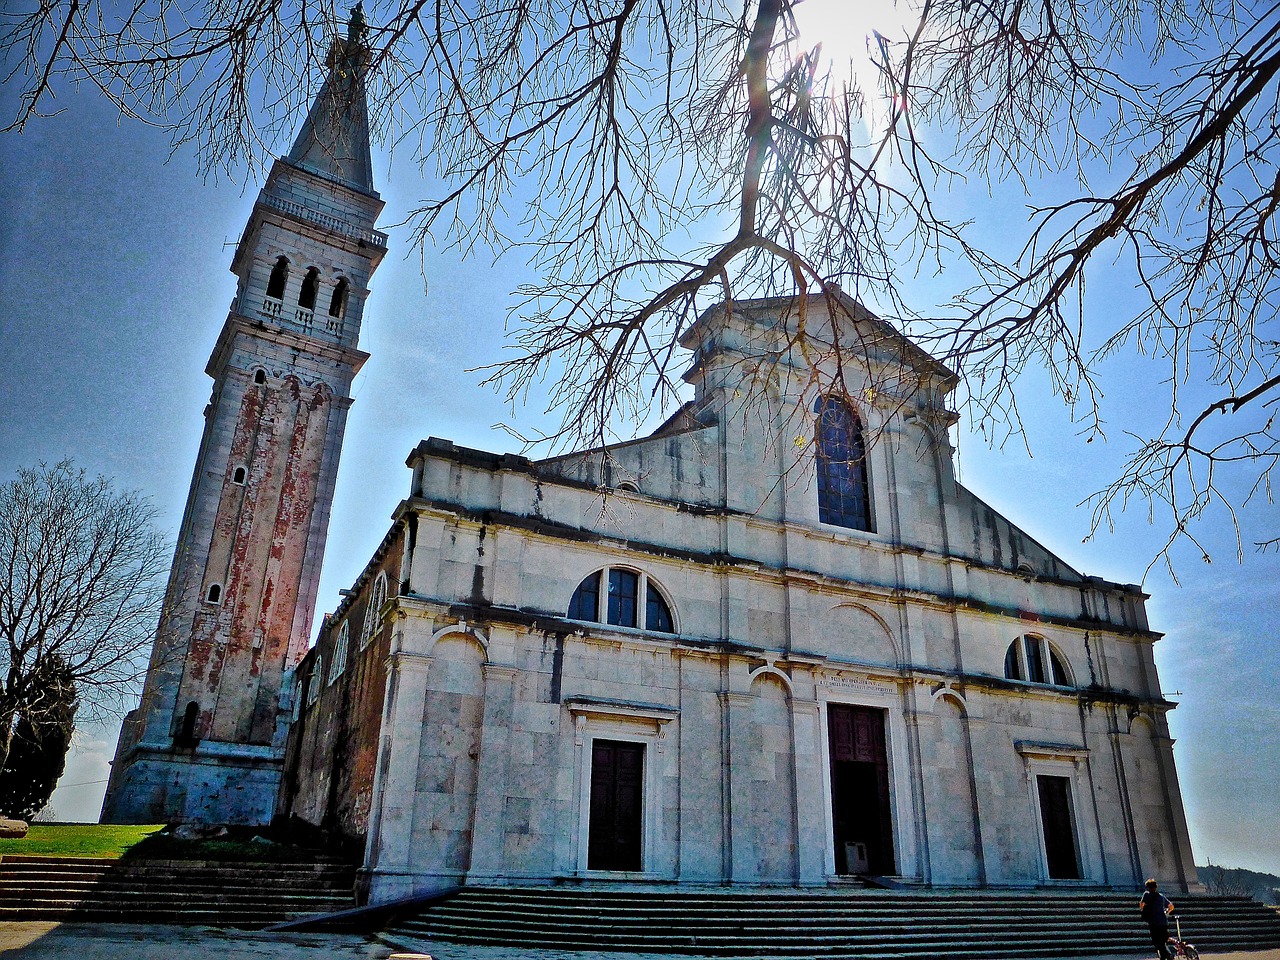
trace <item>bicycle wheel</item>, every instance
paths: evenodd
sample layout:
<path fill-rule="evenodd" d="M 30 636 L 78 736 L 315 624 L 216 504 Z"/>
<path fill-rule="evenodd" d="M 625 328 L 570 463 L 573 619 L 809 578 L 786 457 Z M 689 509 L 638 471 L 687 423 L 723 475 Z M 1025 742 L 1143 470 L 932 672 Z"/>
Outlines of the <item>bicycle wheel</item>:
<path fill-rule="evenodd" d="M 1186 960 L 1199 960 L 1199 951 L 1193 946 L 1188 944 L 1184 946 L 1183 955 Z"/>

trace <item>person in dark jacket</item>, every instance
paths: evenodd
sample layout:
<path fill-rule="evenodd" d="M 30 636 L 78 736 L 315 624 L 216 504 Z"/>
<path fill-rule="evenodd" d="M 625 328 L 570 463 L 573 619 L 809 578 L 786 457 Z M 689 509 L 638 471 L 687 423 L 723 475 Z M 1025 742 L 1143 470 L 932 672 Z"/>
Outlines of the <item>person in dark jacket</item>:
<path fill-rule="evenodd" d="M 1149 878 L 1145 884 L 1146 890 L 1142 896 L 1139 905 L 1142 917 L 1149 927 L 1152 941 L 1158 952 L 1159 960 L 1171 960 L 1172 954 L 1167 945 L 1169 916 L 1174 912 L 1174 905 L 1170 900 L 1159 893 L 1157 881 Z"/>

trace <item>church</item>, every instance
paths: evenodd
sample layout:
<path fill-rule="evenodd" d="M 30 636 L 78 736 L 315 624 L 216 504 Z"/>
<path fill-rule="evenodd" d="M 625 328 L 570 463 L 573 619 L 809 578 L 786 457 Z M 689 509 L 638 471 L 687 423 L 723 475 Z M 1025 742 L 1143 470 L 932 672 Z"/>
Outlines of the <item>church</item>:
<path fill-rule="evenodd" d="M 386 249 L 370 168 L 360 23 L 334 45 L 332 74 L 289 154 L 273 167 L 232 262 L 241 284 L 208 369 L 216 384 L 144 699 L 121 735 L 103 820 L 307 823 L 362 844 L 364 893 L 374 903 L 445 885 L 572 882 L 820 886 L 869 875 L 893 884 L 945 887 L 1126 887 L 1154 875 L 1170 891 L 1198 887 L 1169 735 L 1142 590 L 1079 573 L 957 482 L 949 436 L 956 376 L 844 293 L 711 305 L 682 336 L 691 399 L 647 438 L 538 460 L 428 439 L 407 455 L 407 490 L 376 552 L 307 648 L 331 499 L 369 279 Z"/>

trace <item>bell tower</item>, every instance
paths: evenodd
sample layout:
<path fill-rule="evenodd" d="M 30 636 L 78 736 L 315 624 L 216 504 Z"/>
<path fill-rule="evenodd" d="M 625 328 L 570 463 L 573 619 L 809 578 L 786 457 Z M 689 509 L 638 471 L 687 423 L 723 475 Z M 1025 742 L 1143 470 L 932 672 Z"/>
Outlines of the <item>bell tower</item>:
<path fill-rule="evenodd" d="M 307 650 L 352 382 L 368 355 L 357 348 L 370 279 L 386 252 L 387 236 L 374 228 L 383 203 L 373 187 L 365 83 L 368 55 L 362 11 L 357 5 L 344 38 L 335 39 L 328 54 L 328 76 L 288 154 L 273 163 L 230 264 L 238 280 L 234 301 L 206 368 L 213 388 L 160 623 L 139 707 L 125 719 L 102 812 L 104 823 L 189 822 L 260 824 L 270 821 L 279 780 L 289 705 L 282 701 L 286 677 Z"/>

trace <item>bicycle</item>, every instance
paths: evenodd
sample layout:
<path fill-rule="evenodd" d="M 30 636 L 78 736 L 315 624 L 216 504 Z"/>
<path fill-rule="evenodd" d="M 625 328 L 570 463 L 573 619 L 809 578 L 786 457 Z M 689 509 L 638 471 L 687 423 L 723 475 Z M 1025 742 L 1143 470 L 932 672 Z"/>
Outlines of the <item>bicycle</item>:
<path fill-rule="evenodd" d="M 1182 938 L 1180 926 L 1180 917 L 1175 913 L 1169 917 L 1175 922 L 1176 936 L 1170 936 L 1167 940 L 1167 944 L 1177 960 L 1199 960 L 1199 952 L 1195 946 Z"/>

